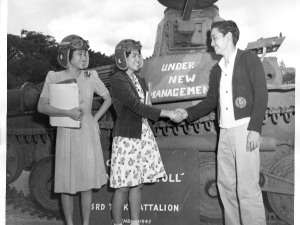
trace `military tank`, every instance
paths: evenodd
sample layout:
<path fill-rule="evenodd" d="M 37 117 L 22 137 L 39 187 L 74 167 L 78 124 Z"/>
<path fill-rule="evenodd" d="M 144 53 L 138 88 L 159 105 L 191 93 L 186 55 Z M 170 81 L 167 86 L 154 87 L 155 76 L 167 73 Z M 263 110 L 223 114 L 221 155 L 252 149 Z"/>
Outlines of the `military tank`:
<path fill-rule="evenodd" d="M 196 121 L 189 124 L 185 122 L 178 124 L 163 119 L 154 123 L 155 134 L 167 175 L 156 184 L 145 185 L 140 224 L 181 224 L 223 224 L 222 205 L 218 194 L 216 182 L 216 153 L 219 128 L 214 111 Z M 165 109 L 185 108 L 198 103 L 205 98 L 207 93 L 210 70 L 219 60 L 220 56 L 216 55 L 210 45 L 210 26 L 215 21 L 222 20 L 219 14 L 219 8 L 214 4 L 218 0 L 157 0 L 166 7 L 163 19 L 158 25 L 153 55 L 144 61 L 144 66 L 139 73 L 148 83 L 153 107 Z M 295 84 L 283 85 L 283 72 L 278 65 L 277 57 L 266 57 L 267 53 L 277 51 L 284 39 L 280 34 L 278 37 L 264 38 L 249 43 L 246 49 L 259 55 L 263 65 L 267 81 L 269 99 L 262 130 L 260 151 L 261 159 L 260 180 L 268 224 L 294 224 L 294 150 L 295 128 Z M 53 194 L 53 172 L 55 133 L 55 128 L 50 127 L 46 117 L 36 112 L 36 103 L 41 87 L 26 83 L 20 90 L 8 91 L 8 113 L 8 152 L 7 165 L 8 183 L 16 180 L 23 170 L 30 171 L 29 183 L 31 199 L 40 214 L 60 216 L 60 205 L 57 195 Z M 111 198 L 114 191 L 107 186 L 93 192 L 91 223 L 101 222 L 109 224 L 111 219 Z M 108 175 L 110 168 L 111 133 L 115 120 L 115 114 L 112 108 L 99 122 L 103 150 Z M 114 65 L 96 68 L 102 81 L 109 89 L 109 78 L 114 72 Z M 129 224 L 129 207 L 125 204 L 124 209 L 123 224 Z M 78 225 L 81 218 L 79 204 L 75 204 L 74 215 Z M 101 104 L 101 98 L 95 97 L 93 109 L 97 109 Z"/>

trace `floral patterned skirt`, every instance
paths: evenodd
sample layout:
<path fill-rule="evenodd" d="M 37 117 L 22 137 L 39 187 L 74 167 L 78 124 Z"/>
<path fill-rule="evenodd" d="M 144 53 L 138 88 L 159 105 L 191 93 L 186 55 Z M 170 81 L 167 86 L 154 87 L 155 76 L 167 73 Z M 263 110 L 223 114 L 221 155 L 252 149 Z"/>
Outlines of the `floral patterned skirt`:
<path fill-rule="evenodd" d="M 155 138 L 149 125 L 146 119 L 143 118 L 142 131 L 142 135 L 141 139 L 130 138 L 120 137 L 114 137 L 112 147 L 111 167 L 110 178 L 110 186 L 113 188 L 127 187 L 131 187 L 136 186 L 143 183 L 151 183 L 155 182 L 160 178 L 165 176 L 165 171 L 158 148 Z"/>

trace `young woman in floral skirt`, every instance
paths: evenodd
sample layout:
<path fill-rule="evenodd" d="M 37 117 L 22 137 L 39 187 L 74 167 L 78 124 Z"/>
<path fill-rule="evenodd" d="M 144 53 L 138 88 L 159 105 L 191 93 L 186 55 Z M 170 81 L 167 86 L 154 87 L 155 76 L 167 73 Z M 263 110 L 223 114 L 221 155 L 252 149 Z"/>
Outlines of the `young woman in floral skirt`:
<path fill-rule="evenodd" d="M 173 111 L 158 109 L 144 103 L 147 89 L 144 79 L 140 78 L 136 73 L 143 65 L 143 60 L 141 54 L 141 43 L 130 39 L 124 39 L 116 46 L 115 53 L 115 61 L 119 70 L 110 80 L 112 100 L 115 110 L 117 114 L 117 118 L 113 132 L 112 156 L 111 161 L 110 186 L 115 189 L 112 201 L 112 208 L 113 224 L 118 225 L 122 224 L 122 212 L 125 201 L 129 200 L 131 225 L 138 225 L 139 222 L 142 198 L 143 184 L 156 182 L 157 180 L 165 175 L 165 171 L 158 148 L 157 144 L 154 137 L 151 124 L 148 120 L 156 121 L 161 117 L 167 117 L 174 120 L 178 117 Z"/>

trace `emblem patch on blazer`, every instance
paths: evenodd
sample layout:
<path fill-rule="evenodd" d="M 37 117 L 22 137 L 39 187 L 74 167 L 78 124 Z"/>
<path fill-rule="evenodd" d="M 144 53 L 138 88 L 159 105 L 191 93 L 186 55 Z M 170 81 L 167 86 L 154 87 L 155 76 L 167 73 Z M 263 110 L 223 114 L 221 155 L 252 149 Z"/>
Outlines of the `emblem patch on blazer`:
<path fill-rule="evenodd" d="M 235 101 L 235 105 L 239 108 L 244 108 L 245 107 L 247 103 L 245 98 L 241 97 L 238 97 Z"/>

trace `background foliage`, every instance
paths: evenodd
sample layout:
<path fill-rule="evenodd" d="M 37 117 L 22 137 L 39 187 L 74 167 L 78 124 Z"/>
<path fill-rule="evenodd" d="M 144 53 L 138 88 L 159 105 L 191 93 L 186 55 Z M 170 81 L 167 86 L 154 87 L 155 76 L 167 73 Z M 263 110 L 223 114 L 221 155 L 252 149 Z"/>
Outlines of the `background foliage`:
<path fill-rule="evenodd" d="M 22 30 L 20 36 L 9 34 L 7 36 L 7 89 L 19 88 L 26 82 L 32 82 L 36 84 L 43 82 L 49 70 L 58 71 L 63 69 L 58 63 L 56 57 L 57 57 L 58 45 L 54 37 L 33 31 Z M 89 52 L 89 68 L 93 68 L 114 63 L 113 59 L 99 52 L 95 52 L 90 49 Z"/>
<path fill-rule="evenodd" d="M 19 88 L 26 82 L 33 82 L 34 84 L 38 84 L 44 81 L 49 70 L 58 71 L 63 69 L 58 63 L 56 58 L 57 56 L 58 44 L 54 37 L 33 31 L 21 30 L 21 36 L 9 34 L 7 36 L 7 87 L 9 89 Z M 106 65 L 113 64 L 114 60 L 110 57 L 90 49 L 89 52 L 89 68 L 93 68 Z M 279 64 L 284 76 L 283 81 L 284 84 L 288 84 L 295 83 L 295 69 L 286 67 L 282 60 Z"/>

